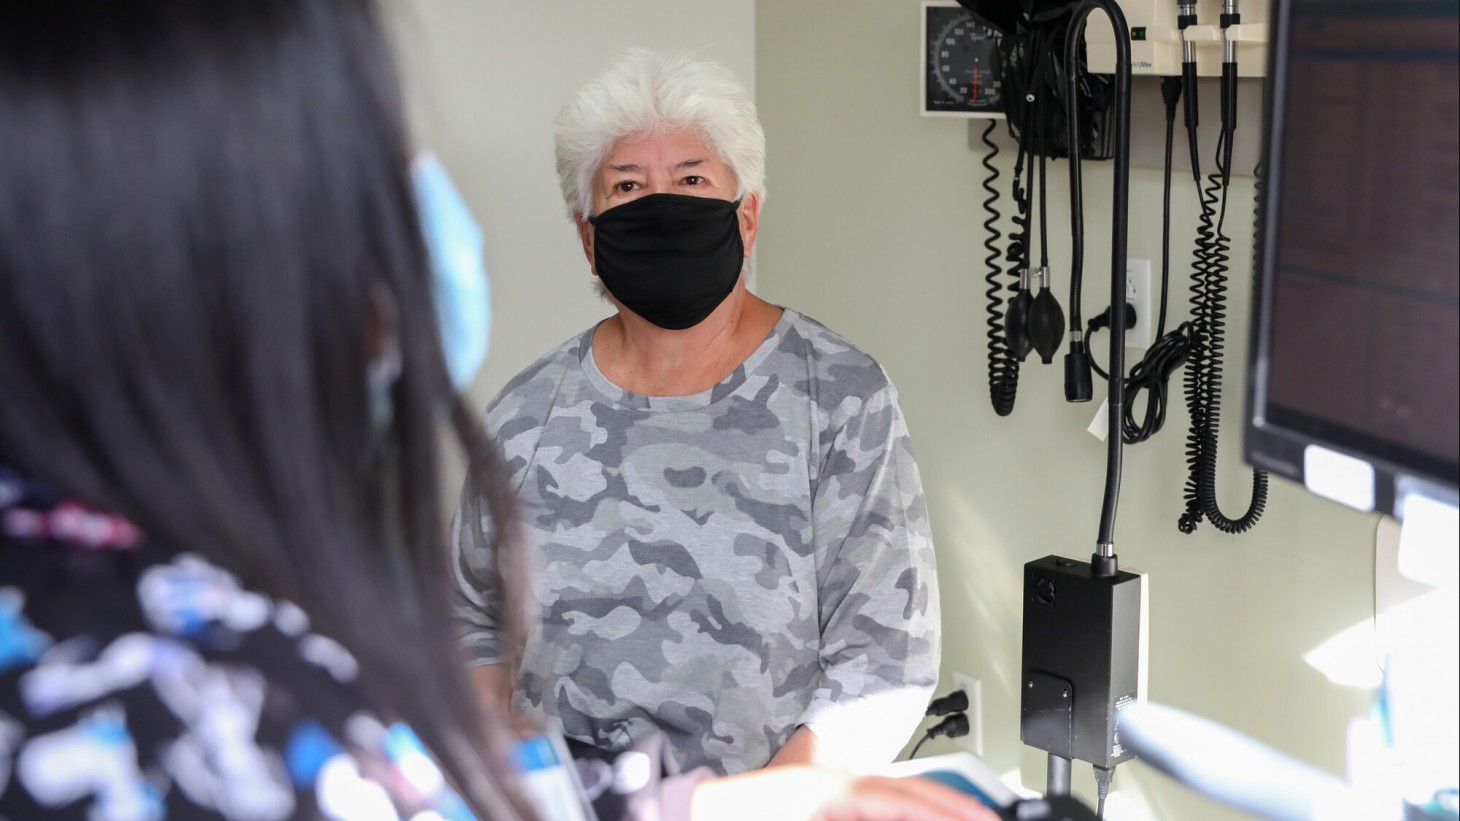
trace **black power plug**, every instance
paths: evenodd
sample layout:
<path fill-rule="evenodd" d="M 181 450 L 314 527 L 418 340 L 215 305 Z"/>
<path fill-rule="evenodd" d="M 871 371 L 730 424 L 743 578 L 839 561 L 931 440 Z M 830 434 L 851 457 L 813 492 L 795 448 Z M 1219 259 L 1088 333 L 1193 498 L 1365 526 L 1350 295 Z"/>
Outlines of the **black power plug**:
<path fill-rule="evenodd" d="M 933 716 L 942 716 L 950 713 L 966 711 L 969 707 L 969 699 L 964 690 L 959 689 L 945 696 L 932 700 L 924 715 Z"/>
<path fill-rule="evenodd" d="M 1091 319 L 1087 327 L 1087 335 L 1101 329 L 1109 327 L 1111 323 L 1111 310 L 1107 309 Z M 1128 331 L 1133 328 L 1137 321 L 1137 313 L 1135 307 L 1127 302 L 1125 306 L 1125 327 Z"/>
<path fill-rule="evenodd" d="M 948 715 L 941 721 L 925 731 L 907 758 L 913 759 L 926 741 L 938 737 L 958 738 L 966 735 L 970 732 L 971 726 L 966 714 L 960 710 Z M 952 699 L 956 696 L 962 696 L 966 709 L 967 696 L 960 690 L 941 700 Z M 931 706 L 928 714 L 933 715 Z"/>
<path fill-rule="evenodd" d="M 958 738 L 967 735 L 970 730 L 970 723 L 965 713 L 959 712 L 950 715 L 926 731 L 926 738 L 946 737 L 951 738 Z"/>

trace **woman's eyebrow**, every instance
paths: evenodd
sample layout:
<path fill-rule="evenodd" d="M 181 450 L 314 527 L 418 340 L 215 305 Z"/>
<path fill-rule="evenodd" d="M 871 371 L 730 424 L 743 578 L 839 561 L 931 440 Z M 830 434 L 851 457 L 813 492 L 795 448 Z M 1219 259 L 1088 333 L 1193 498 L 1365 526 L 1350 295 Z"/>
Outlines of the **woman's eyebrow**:
<path fill-rule="evenodd" d="M 618 172 L 636 172 L 641 171 L 640 166 L 634 163 L 624 163 L 622 164 L 610 164 L 606 167 L 610 170 Z M 702 158 L 691 158 L 678 163 L 673 167 L 677 170 L 696 167 L 703 164 L 706 161 Z"/>

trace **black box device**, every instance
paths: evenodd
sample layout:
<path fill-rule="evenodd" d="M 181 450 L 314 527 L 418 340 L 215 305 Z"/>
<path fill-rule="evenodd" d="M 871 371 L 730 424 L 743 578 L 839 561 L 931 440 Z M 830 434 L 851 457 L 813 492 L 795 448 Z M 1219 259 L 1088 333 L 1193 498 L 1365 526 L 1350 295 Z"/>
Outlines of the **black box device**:
<path fill-rule="evenodd" d="M 1025 744 L 1068 759 L 1079 759 L 1107 769 L 1134 756 L 1122 746 L 1116 733 L 1117 714 L 1126 705 L 1144 697 L 1146 674 L 1146 615 L 1145 576 L 1122 569 L 1109 577 L 1095 577 L 1089 563 L 1051 555 L 1025 564 L 1023 597 L 1021 740 Z"/>

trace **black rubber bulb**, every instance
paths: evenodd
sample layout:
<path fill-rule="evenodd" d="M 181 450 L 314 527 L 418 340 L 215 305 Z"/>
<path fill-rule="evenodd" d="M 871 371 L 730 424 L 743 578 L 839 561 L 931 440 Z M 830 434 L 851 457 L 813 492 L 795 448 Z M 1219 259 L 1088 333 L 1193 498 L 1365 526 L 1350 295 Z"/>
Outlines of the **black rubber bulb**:
<path fill-rule="evenodd" d="M 1061 346 L 1065 321 L 1063 312 L 1056 298 L 1048 287 L 1043 287 L 1037 296 L 1032 299 L 1027 319 L 1027 334 L 1033 347 L 1038 353 L 1044 364 L 1050 364 Z"/>
<path fill-rule="evenodd" d="M 1032 305 L 1034 300 L 1027 288 L 1021 288 L 1010 302 L 1005 315 L 1006 342 L 1011 354 L 1021 363 L 1025 360 L 1033 346 L 1029 331 L 1029 319 Z"/>

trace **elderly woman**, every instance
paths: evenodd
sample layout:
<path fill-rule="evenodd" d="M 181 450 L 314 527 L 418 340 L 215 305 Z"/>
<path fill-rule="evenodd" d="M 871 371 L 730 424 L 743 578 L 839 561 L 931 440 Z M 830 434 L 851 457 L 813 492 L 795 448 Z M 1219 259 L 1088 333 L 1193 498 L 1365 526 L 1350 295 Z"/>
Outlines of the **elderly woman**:
<path fill-rule="evenodd" d="M 939 667 L 939 614 L 934 559 L 922 489 L 895 389 L 875 360 L 813 319 L 764 301 L 747 290 L 741 271 L 754 248 L 764 196 L 764 137 L 753 104 L 729 72 L 712 63 L 631 51 L 581 90 L 559 118 L 556 150 L 562 190 L 586 257 L 617 313 L 549 352 L 511 381 L 488 408 L 486 427 L 506 451 L 533 569 L 539 621 L 523 648 L 503 647 L 482 501 L 464 493 L 456 534 L 463 637 L 480 689 L 576 740 L 615 751 L 662 733 L 679 765 L 732 774 L 772 764 L 810 762 L 863 767 L 891 761 L 923 716 Z"/>

